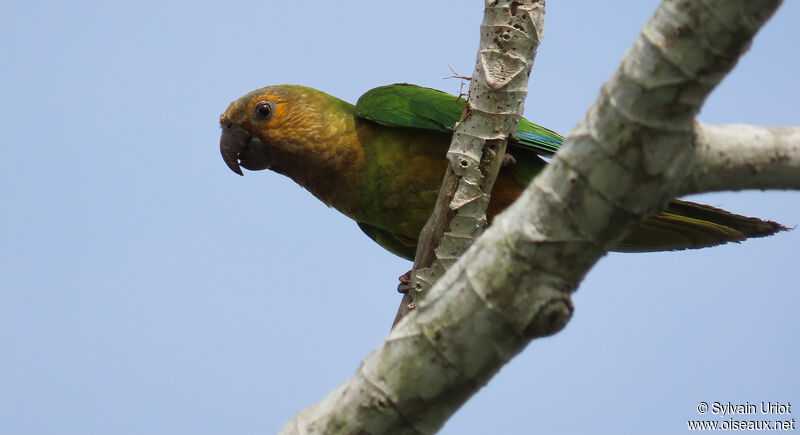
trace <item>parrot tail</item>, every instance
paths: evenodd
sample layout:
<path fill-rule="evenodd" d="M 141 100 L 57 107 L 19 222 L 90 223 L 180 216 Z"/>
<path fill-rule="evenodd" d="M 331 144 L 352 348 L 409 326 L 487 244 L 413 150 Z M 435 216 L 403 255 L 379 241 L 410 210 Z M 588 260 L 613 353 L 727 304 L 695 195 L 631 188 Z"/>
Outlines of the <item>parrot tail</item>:
<path fill-rule="evenodd" d="M 739 242 L 748 238 L 768 236 L 778 232 L 788 230 L 788 228 L 778 223 L 734 214 L 727 211 L 706 205 L 685 201 L 673 200 L 665 211 L 658 215 L 644 221 L 641 226 L 620 243 L 614 250 L 621 252 L 642 252 L 693 249 L 715 246 L 731 242 Z"/>

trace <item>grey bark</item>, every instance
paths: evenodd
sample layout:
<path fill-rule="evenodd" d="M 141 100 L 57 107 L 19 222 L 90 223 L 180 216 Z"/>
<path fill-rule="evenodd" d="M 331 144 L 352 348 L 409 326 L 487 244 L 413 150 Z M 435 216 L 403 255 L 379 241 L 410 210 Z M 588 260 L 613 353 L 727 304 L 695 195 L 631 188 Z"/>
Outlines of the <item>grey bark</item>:
<path fill-rule="evenodd" d="M 800 189 L 800 127 L 769 127 L 745 125 L 736 125 L 716 126 L 696 123 L 695 161 L 696 167 L 682 189 L 682 194 L 727 190 L 756 189 Z"/>

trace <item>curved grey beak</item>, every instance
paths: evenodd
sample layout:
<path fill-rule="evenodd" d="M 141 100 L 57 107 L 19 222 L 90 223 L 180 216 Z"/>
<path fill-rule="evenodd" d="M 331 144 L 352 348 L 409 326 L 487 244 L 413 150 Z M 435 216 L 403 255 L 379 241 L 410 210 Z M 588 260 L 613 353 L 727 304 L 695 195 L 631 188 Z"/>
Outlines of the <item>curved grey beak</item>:
<path fill-rule="evenodd" d="M 228 167 L 234 172 L 243 176 L 243 173 L 240 167 L 239 160 L 239 156 L 245 149 L 250 139 L 250 135 L 244 130 L 238 127 L 233 127 L 227 126 L 223 127 L 220 141 L 220 149 L 222 157 Z"/>
<path fill-rule="evenodd" d="M 237 125 L 230 125 L 223 126 L 220 141 L 220 149 L 223 159 L 228 167 L 234 172 L 242 176 L 243 174 L 241 167 L 251 170 L 260 170 L 270 168 L 271 162 L 268 151 L 263 142 L 256 137 L 251 136 L 247 131 Z"/>

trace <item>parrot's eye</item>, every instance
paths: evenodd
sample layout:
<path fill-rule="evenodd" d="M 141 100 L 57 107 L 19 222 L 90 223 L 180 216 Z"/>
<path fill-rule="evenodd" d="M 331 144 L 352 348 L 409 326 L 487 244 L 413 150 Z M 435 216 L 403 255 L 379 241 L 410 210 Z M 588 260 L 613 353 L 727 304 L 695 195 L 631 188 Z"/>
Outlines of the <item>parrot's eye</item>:
<path fill-rule="evenodd" d="M 254 106 L 253 111 L 253 116 L 256 121 L 266 121 L 270 119 L 274 116 L 275 108 L 277 103 L 273 101 L 260 101 Z"/>

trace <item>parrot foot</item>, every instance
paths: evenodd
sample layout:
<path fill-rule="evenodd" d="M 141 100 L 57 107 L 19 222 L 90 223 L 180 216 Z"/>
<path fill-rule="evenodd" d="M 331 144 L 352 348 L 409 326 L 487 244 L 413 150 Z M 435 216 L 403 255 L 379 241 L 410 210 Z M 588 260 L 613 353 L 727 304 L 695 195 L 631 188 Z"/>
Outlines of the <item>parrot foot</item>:
<path fill-rule="evenodd" d="M 398 278 L 400 282 L 397 288 L 398 292 L 404 294 L 408 293 L 411 290 L 415 288 L 411 281 L 411 276 L 412 270 L 410 270 Z"/>
<path fill-rule="evenodd" d="M 501 168 L 510 168 L 515 166 L 516 164 L 516 160 L 513 155 L 506 153 L 503 157 L 501 164 Z"/>

